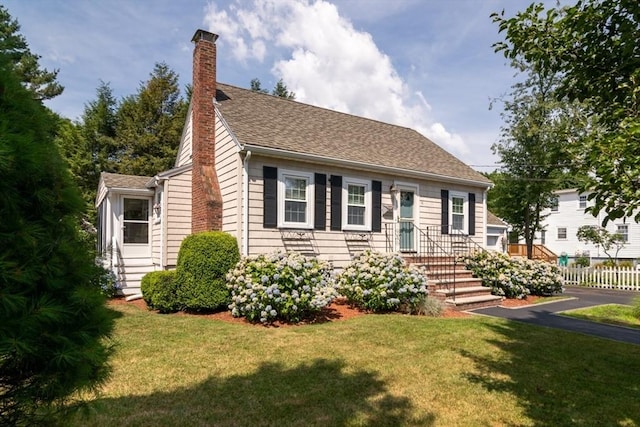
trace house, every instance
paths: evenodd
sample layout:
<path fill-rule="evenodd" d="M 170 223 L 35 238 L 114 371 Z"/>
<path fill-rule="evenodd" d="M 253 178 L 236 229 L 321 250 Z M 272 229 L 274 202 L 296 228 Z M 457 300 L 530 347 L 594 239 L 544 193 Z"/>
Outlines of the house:
<path fill-rule="evenodd" d="M 357 253 L 367 248 L 418 255 L 435 250 L 448 251 L 463 240 L 482 248 L 486 245 L 487 215 L 486 196 L 490 181 L 415 130 L 317 107 L 220 83 L 216 79 L 216 35 L 199 29 L 194 36 L 193 93 L 174 168 L 150 178 L 102 173 L 96 202 L 100 224 L 99 248 L 105 257 L 105 264 L 117 274 L 125 294 L 138 293 L 140 276 L 149 271 L 175 268 L 180 242 L 188 234 L 206 230 L 222 230 L 236 236 L 243 256 L 281 250 L 295 250 L 330 261 L 338 268 L 343 267 Z"/>
<path fill-rule="evenodd" d="M 508 239 L 508 225 L 502 220 L 490 211 L 487 211 L 486 243 L 486 249 L 498 252 L 506 252 Z"/>
<path fill-rule="evenodd" d="M 604 218 L 604 212 L 596 216 L 584 211 L 591 203 L 588 199 L 588 194 L 582 193 L 575 189 L 568 189 L 555 191 L 555 201 L 552 207 L 543 211 L 541 215 L 546 216 L 542 222 L 544 230 L 537 235 L 534 243 L 543 244 L 558 255 L 567 254 L 570 259 L 583 255 L 591 258 L 593 262 L 603 261 L 608 258 L 602 249 L 590 244 L 578 241 L 576 234 L 579 228 L 584 225 L 601 226 Z M 626 243 L 619 253 L 618 258 L 622 260 L 635 260 L 640 258 L 640 225 L 631 218 L 622 218 L 608 223 L 606 229 L 611 233 L 620 233 L 625 239 Z M 611 254 L 615 255 L 615 250 L 613 250 Z"/>

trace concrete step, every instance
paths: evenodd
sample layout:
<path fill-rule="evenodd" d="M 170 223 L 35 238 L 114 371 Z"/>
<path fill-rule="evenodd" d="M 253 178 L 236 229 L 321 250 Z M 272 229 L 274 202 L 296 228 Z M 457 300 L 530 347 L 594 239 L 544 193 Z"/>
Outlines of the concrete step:
<path fill-rule="evenodd" d="M 456 278 L 455 281 L 452 279 L 446 279 L 428 280 L 427 283 L 429 287 L 435 290 L 439 289 L 452 288 L 455 282 L 456 289 L 457 288 L 474 287 L 482 285 L 482 280 L 478 278 L 472 277 L 466 278 Z"/>
<path fill-rule="evenodd" d="M 452 297 L 455 293 L 456 299 L 477 296 L 484 296 L 491 295 L 491 289 L 487 287 L 483 286 L 474 286 L 472 287 L 464 287 L 462 288 L 456 287 L 455 292 L 453 288 L 436 290 L 435 293 L 443 296 L 445 300 Z"/>
<path fill-rule="evenodd" d="M 460 311 L 482 308 L 492 307 L 500 305 L 503 298 L 499 296 L 489 295 L 485 295 L 481 296 L 461 297 L 456 296 L 456 299 L 448 298 L 445 300 L 445 304 L 452 306 L 455 310 Z"/>

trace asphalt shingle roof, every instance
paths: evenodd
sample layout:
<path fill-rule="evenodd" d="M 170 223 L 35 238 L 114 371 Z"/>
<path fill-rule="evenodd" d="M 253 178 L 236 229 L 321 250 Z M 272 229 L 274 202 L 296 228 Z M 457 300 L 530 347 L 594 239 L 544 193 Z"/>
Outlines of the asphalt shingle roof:
<path fill-rule="evenodd" d="M 121 188 L 142 189 L 146 189 L 146 182 L 147 184 L 152 177 L 117 174 L 113 173 L 102 172 L 101 176 L 107 188 Z"/>
<path fill-rule="evenodd" d="M 488 225 L 492 225 L 504 227 L 507 227 L 507 224 L 502 220 L 490 211 L 487 211 L 487 223 Z"/>
<path fill-rule="evenodd" d="M 390 167 L 474 181 L 485 184 L 491 183 L 488 179 L 415 130 L 343 113 L 224 84 L 218 83 L 216 96 L 219 110 L 240 143 L 301 153 L 365 163 L 371 165 Z"/>

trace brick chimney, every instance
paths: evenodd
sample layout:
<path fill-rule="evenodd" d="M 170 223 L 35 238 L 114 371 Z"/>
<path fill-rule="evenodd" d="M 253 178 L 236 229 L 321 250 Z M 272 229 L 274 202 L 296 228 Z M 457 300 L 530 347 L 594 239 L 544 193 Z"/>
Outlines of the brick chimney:
<path fill-rule="evenodd" d="M 196 31 L 192 39 L 195 44 L 193 57 L 192 122 L 192 233 L 222 229 L 222 199 L 215 166 L 215 113 L 214 104 L 216 89 L 216 45 L 217 35 L 200 29 Z"/>

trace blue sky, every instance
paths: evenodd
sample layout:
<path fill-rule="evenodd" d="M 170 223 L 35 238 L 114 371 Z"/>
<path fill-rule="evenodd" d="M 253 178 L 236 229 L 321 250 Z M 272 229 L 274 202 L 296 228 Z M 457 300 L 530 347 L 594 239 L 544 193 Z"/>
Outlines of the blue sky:
<path fill-rule="evenodd" d="M 502 38 L 488 15 L 503 10 L 508 17 L 530 5 L 530 0 L 215 0 L 100 0 L 4 0 L 3 4 L 18 21 L 32 51 L 42 56 L 41 64 L 48 69 L 60 69 L 59 80 L 65 87 L 64 94 L 46 103 L 50 108 L 71 119 L 79 118 L 86 103 L 93 100 L 100 80 L 109 82 L 117 98 L 133 94 L 148 77 L 156 62 L 165 62 L 178 73 L 183 87 L 191 81 L 191 39 L 196 29 L 202 28 L 218 34 L 218 81 L 244 87 L 256 76 L 269 90 L 281 77 L 299 101 L 414 128 L 478 170 L 487 171 L 498 159 L 491 153 L 490 146 L 499 139 L 501 104 L 489 110 L 490 101 L 507 92 L 514 81 L 514 71 L 500 54 L 494 53 L 491 45 Z"/>

